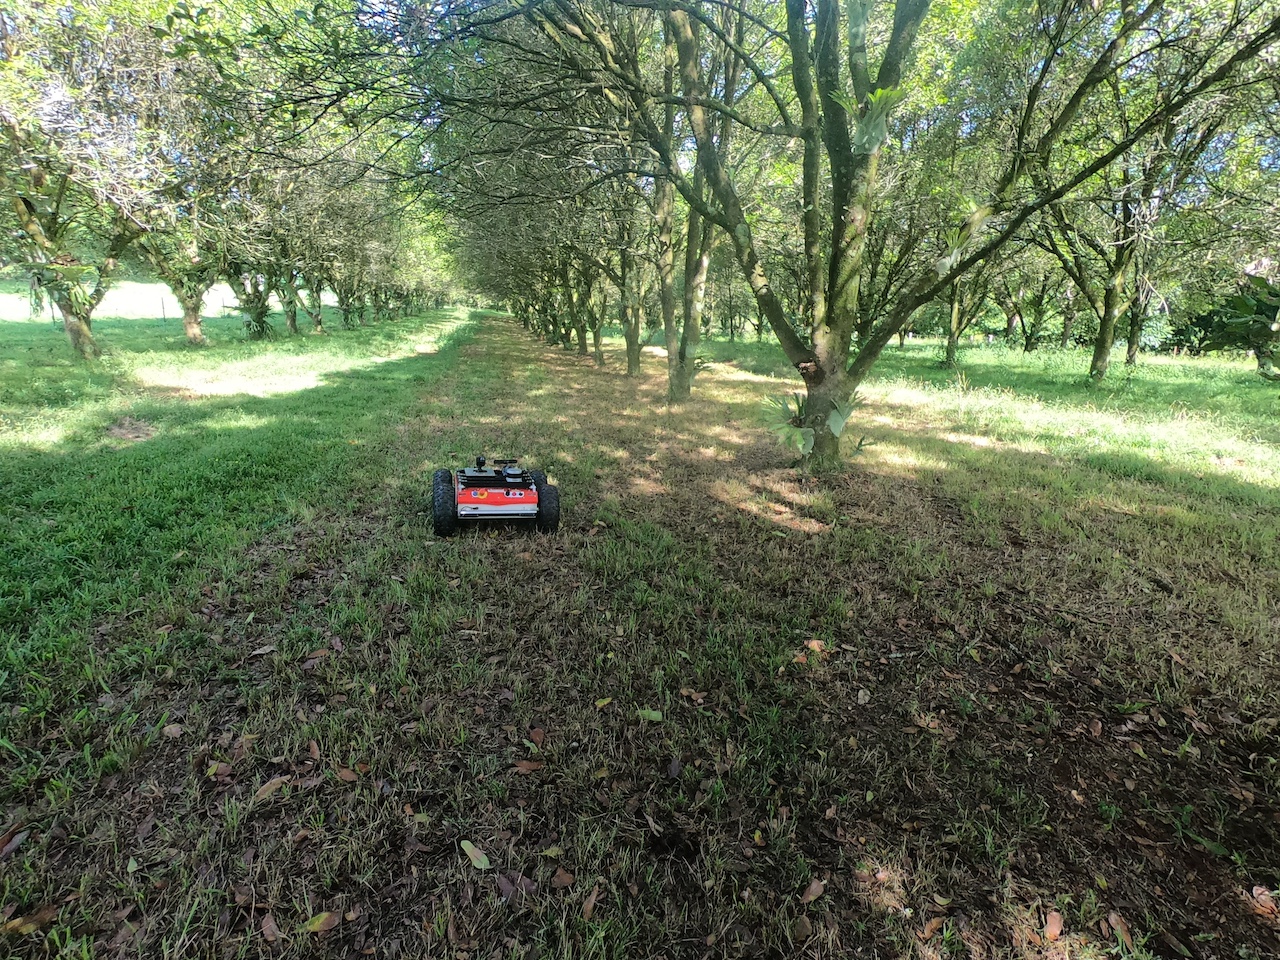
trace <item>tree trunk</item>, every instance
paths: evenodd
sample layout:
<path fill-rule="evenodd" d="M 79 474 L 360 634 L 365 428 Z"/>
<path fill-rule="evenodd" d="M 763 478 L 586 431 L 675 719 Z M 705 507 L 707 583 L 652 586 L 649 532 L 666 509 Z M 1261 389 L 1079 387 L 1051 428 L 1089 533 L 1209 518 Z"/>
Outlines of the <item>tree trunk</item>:
<path fill-rule="evenodd" d="M 1090 378 L 1097 382 L 1104 379 L 1108 370 L 1110 357 L 1114 343 L 1116 326 L 1123 307 L 1123 274 L 1115 273 L 1104 292 L 1103 307 L 1099 320 L 1099 328 L 1094 347 L 1089 374 Z"/>
<path fill-rule="evenodd" d="M 1022 322 L 1021 312 L 1016 308 L 1006 312 L 1006 325 L 1005 338 L 1006 342 L 1012 342 L 1015 335 L 1020 327 L 1025 331 L 1025 326 Z"/>
<path fill-rule="evenodd" d="M 196 298 L 183 297 L 181 301 L 184 332 L 189 343 L 193 345 L 206 345 L 208 341 L 203 333 L 201 312 L 203 304 L 203 296 Z"/>
<path fill-rule="evenodd" d="M 621 261 L 621 286 L 619 302 L 619 317 L 624 337 L 628 377 L 638 376 L 640 372 L 640 338 L 642 307 L 638 290 L 638 283 L 633 258 L 628 254 L 624 254 Z"/>
<path fill-rule="evenodd" d="M 297 318 L 300 297 L 297 288 L 297 274 L 291 271 L 286 271 L 279 288 L 280 297 L 285 315 L 287 329 L 291 334 L 296 335 L 300 334 Z"/>
<path fill-rule="evenodd" d="M 1135 366 L 1140 348 L 1143 329 L 1145 322 L 1145 310 L 1140 304 L 1136 303 L 1130 308 L 1128 336 L 1125 364 L 1127 366 Z"/>
<path fill-rule="evenodd" d="M 1072 341 L 1072 334 L 1076 316 L 1074 297 L 1074 292 L 1068 288 L 1065 292 L 1062 306 L 1063 312 L 1063 327 L 1059 345 L 1063 349 L 1069 348 Z"/>
<path fill-rule="evenodd" d="M 1255 350 L 1257 365 L 1257 374 L 1267 380 L 1273 382 L 1280 382 L 1280 369 L 1277 369 L 1276 364 L 1280 359 L 1280 350 L 1268 347 L 1260 347 Z"/>
<path fill-rule="evenodd" d="M 688 214 L 686 244 L 684 289 L 682 301 L 683 315 L 678 350 L 673 354 L 669 351 L 669 397 L 674 402 L 680 402 L 690 397 L 696 370 L 696 356 L 701 337 L 709 262 L 714 243 L 714 235 L 711 224 L 704 221 L 696 211 L 690 210 Z"/>
<path fill-rule="evenodd" d="M 952 285 L 951 304 L 946 350 L 944 364 L 949 367 L 957 366 L 958 350 L 958 341 L 962 328 L 963 315 L 961 308 L 961 301 L 958 283 Z"/>
<path fill-rule="evenodd" d="M 69 299 L 59 296 L 54 298 L 63 319 L 63 326 L 73 347 L 83 359 L 94 359 L 101 356 L 101 349 L 92 334 L 90 317 L 75 310 Z"/>

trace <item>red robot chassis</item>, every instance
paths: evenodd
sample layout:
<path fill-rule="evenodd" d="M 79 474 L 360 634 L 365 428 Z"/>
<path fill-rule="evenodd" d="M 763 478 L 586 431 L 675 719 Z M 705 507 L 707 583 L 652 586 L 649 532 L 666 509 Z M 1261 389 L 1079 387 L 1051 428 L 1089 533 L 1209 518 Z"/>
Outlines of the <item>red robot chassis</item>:
<path fill-rule="evenodd" d="M 455 475 L 445 468 L 434 472 L 432 513 L 434 529 L 438 536 L 448 536 L 455 532 L 462 521 L 492 520 L 530 520 L 539 532 L 556 532 L 559 522 L 559 505 L 558 488 L 548 482 L 543 471 L 525 471 L 515 459 L 497 459 L 487 468 L 485 456 L 476 457 L 476 466 L 460 469 Z"/>

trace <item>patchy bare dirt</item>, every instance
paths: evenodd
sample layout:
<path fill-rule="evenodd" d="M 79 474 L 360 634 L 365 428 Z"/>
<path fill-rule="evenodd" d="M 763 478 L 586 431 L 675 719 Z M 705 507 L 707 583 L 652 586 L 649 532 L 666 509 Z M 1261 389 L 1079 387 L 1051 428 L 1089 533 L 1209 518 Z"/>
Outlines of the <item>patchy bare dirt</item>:
<path fill-rule="evenodd" d="M 149 439 L 155 435 L 156 429 L 153 425 L 142 419 L 126 416 L 109 426 L 106 431 L 107 435 L 113 439 L 134 442 L 139 442 Z"/>

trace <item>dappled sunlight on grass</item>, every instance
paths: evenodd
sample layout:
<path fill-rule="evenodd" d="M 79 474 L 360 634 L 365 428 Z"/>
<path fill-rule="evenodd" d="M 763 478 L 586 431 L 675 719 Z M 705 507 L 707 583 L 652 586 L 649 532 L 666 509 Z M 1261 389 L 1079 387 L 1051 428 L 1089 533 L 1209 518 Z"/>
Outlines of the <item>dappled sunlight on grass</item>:
<path fill-rule="evenodd" d="M 1181 462 L 1144 456 L 1123 423 L 1098 432 L 1099 447 L 1060 446 L 1055 408 L 1002 420 L 996 399 L 950 386 L 915 386 L 891 402 L 870 391 L 850 431 L 873 440 L 839 472 L 806 476 L 760 423 L 760 402 L 776 385 L 708 366 L 688 404 L 665 405 L 665 363 L 647 353 L 640 378 L 626 379 L 613 341 L 603 370 L 532 341 L 517 325 L 478 324 L 466 348 L 387 360 L 383 329 L 360 331 L 368 356 L 299 393 L 182 398 L 158 390 L 106 391 L 96 419 L 51 453 L 29 450 L 3 464 L 22 510 L 0 520 L 25 539 L 11 553 L 9 677 L 24 711 L 0 713 L 23 820 L 33 824 L 15 900 L 34 903 L 74 890 L 56 925 L 110 942 L 126 909 L 146 918 L 136 952 L 149 956 L 195 929 L 232 953 L 261 948 L 261 902 L 291 931 L 321 908 L 344 918 L 324 941 L 295 938 L 278 947 L 285 957 L 317 948 L 435 957 L 535 942 L 555 955 L 606 942 L 617 956 L 647 956 L 672 943 L 678 955 L 947 958 L 1127 955 L 1102 928 L 1122 915 L 1136 935 L 1236 946 L 1270 941 L 1243 894 L 1275 878 L 1273 737 L 1252 735 L 1241 720 L 1276 716 L 1276 541 L 1270 487 L 1218 475 L 1201 482 Z M 438 540 L 429 525 L 429 474 L 479 455 L 516 455 L 560 484 L 564 522 L 553 537 L 505 526 Z M 108 451 L 100 435 L 112 424 L 148 440 Z M 1043 938 L 1051 909 L 1067 921 L 1055 948 Z M 493 861 L 478 872 L 459 846 L 466 838 Z M 503 882 L 529 888 L 526 903 L 503 903 Z M 87 872 L 81 836 L 100 845 Z"/>
<path fill-rule="evenodd" d="M 258 397 L 270 397 L 314 388 L 320 385 L 325 372 L 356 369 L 354 365 L 336 364 L 304 371 L 271 370 L 271 365 L 255 359 L 246 361 L 223 364 L 216 368 L 203 371 L 189 370 L 175 370 L 168 367 L 137 366 L 134 370 L 134 377 L 143 388 L 159 388 L 186 392 L 194 396 L 227 396 L 244 395 Z M 282 359 L 279 366 L 291 366 L 288 360 Z M 369 361 L 366 366 L 378 361 Z"/>

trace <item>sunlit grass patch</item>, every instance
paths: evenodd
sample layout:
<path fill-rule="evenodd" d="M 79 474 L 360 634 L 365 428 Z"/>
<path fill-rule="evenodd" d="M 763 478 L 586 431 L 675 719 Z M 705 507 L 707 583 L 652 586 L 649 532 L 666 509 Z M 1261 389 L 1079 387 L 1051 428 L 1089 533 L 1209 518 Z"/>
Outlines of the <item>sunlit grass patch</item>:
<path fill-rule="evenodd" d="M 56 914 L 21 949 L 76 942 L 88 953 L 136 933 L 139 954 L 162 956 L 167 945 L 287 958 L 333 954 L 572 956 L 864 954 L 888 959 L 1041 954 L 1051 908 L 1073 956 L 1130 955 L 1098 925 L 1122 916 L 1139 946 L 1164 930 L 1237 949 L 1269 936 L 1244 898 L 1276 878 L 1273 678 L 1275 532 L 1252 482 L 1191 488 L 1170 460 L 1139 470 L 1150 422 L 1072 387 L 1025 413 L 1026 391 L 894 374 L 870 386 L 853 428 L 873 441 L 842 471 L 815 477 L 791 468 L 760 422 L 760 399 L 792 381 L 704 368 L 688 404 L 665 405 L 663 359 L 649 356 L 638 382 L 621 377 L 617 343 L 603 372 L 535 342 L 513 324 L 481 322 L 430 355 L 415 346 L 456 321 L 439 316 L 305 345 L 351 365 L 296 393 L 203 396 L 102 382 L 103 406 L 49 449 L 25 446 L 0 466 L 16 507 L 0 520 L 21 542 L 0 567 L 12 570 L 1 619 L 3 802 L 26 831 L 20 870 L 0 874 L 0 907 L 21 917 L 52 903 Z M 423 515 L 429 471 L 480 455 L 519 455 L 561 484 L 565 521 L 555 537 L 492 527 L 437 540 Z M 1067 400 L 1109 421 L 1065 442 Z M 303 347 L 267 345 L 224 352 L 235 363 Z M 321 911 L 341 918 L 328 934 L 302 930 Z M 268 946 L 262 931 L 267 913 L 286 935 Z M 462 842 L 488 858 L 480 870 Z"/>

